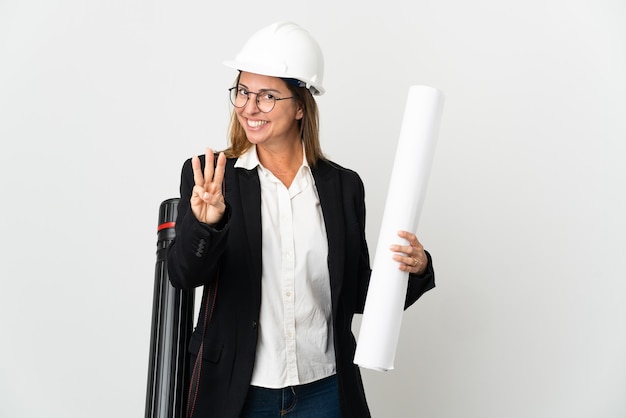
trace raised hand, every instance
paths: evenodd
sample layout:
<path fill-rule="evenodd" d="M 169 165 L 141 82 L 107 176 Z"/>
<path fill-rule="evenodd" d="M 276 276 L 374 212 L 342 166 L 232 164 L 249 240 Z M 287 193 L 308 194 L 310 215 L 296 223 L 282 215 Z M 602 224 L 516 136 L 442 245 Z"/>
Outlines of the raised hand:
<path fill-rule="evenodd" d="M 194 185 L 190 200 L 191 209 L 198 221 L 211 225 L 218 223 L 221 219 L 224 213 L 226 207 L 222 189 L 226 160 L 224 153 L 219 154 L 216 165 L 214 160 L 215 156 L 211 148 L 207 148 L 205 155 L 205 164 L 204 173 L 202 170 L 200 160 L 198 156 L 192 157 L 192 164 L 194 180 Z"/>
<path fill-rule="evenodd" d="M 428 260 L 422 245 L 414 234 L 406 231 L 399 231 L 398 236 L 408 241 L 410 245 L 391 245 L 390 250 L 395 253 L 392 258 L 399 263 L 399 269 L 403 271 L 415 274 L 420 274 L 424 272 L 427 266 Z"/>

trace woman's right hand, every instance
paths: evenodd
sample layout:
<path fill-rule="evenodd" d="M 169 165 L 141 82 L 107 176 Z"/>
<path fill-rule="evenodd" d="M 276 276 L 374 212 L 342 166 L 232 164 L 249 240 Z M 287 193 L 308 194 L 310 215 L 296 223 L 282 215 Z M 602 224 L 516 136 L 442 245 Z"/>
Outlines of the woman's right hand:
<path fill-rule="evenodd" d="M 192 164 L 194 180 L 194 185 L 190 201 L 192 211 L 198 221 L 211 225 L 218 223 L 221 219 L 226 208 L 225 201 L 222 191 L 222 185 L 224 177 L 226 158 L 223 152 L 218 155 L 217 164 L 214 164 L 214 154 L 211 148 L 207 148 L 205 155 L 205 164 L 204 173 L 202 170 L 200 160 L 198 156 L 192 157 Z"/>

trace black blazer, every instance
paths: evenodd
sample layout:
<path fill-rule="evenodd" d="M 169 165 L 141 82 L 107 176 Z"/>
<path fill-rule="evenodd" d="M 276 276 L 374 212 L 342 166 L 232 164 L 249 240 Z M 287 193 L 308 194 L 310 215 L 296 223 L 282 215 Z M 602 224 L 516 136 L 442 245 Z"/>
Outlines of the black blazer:
<path fill-rule="evenodd" d="M 224 182 L 227 210 L 221 223 L 213 227 L 198 222 L 190 210 L 190 196 L 194 183 L 190 159 L 185 162 L 182 171 L 175 239 L 168 250 L 168 271 L 171 282 L 177 288 L 189 289 L 218 280 L 217 294 L 212 320 L 206 330 L 199 392 L 195 406 L 195 417 L 238 417 L 245 401 L 254 365 L 261 297 L 261 217 L 260 184 L 256 169 L 250 170 L 234 167 L 235 159 L 228 159 Z M 335 350 L 340 402 L 344 418 L 370 417 L 359 369 L 353 362 L 356 345 L 351 329 L 353 315 L 363 311 L 370 274 L 369 255 L 365 237 L 365 209 L 363 184 L 358 174 L 328 161 L 320 160 L 312 170 L 322 209 L 328 240 L 328 266 L 330 277 Z M 429 254 L 427 271 L 422 276 L 410 275 L 405 308 L 412 304 L 426 291 L 434 287 L 434 272 Z M 207 290 L 205 286 L 199 320 L 190 342 L 192 356 L 197 355 L 202 337 L 202 328 Z"/>

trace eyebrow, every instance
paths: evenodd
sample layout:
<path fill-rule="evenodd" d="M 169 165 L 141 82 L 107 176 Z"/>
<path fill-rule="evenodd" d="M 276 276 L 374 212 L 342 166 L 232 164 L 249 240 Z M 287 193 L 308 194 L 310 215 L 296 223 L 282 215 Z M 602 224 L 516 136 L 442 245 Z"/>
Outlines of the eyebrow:
<path fill-rule="evenodd" d="M 274 92 L 282 94 L 283 93 L 279 90 L 273 89 L 267 88 L 269 89 L 260 89 L 259 92 Z M 247 89 L 249 89 L 249 87 L 242 83 L 238 83 L 239 88 L 240 87 L 243 87 Z"/>

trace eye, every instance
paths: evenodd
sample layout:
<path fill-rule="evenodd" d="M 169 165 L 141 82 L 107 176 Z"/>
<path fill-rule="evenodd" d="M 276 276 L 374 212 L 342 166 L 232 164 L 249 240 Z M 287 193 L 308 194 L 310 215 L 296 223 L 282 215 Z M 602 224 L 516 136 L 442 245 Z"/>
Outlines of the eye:
<path fill-rule="evenodd" d="M 259 98 L 264 101 L 270 101 L 274 100 L 275 96 L 272 94 L 268 92 L 264 92 L 259 95 Z"/>
<path fill-rule="evenodd" d="M 237 91 L 237 94 L 243 96 L 248 96 L 248 92 L 249 93 L 247 89 L 243 87 L 239 87 Z"/>

